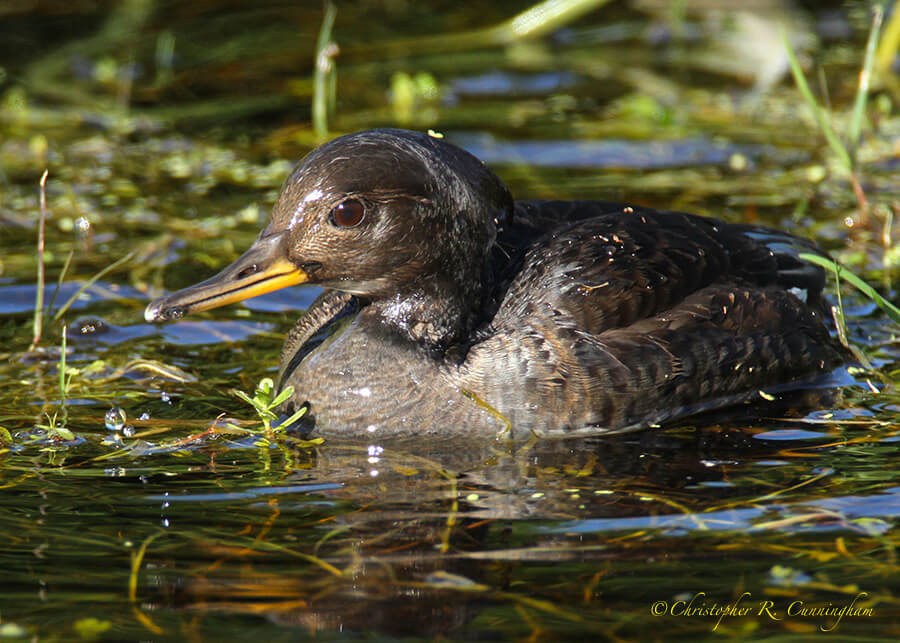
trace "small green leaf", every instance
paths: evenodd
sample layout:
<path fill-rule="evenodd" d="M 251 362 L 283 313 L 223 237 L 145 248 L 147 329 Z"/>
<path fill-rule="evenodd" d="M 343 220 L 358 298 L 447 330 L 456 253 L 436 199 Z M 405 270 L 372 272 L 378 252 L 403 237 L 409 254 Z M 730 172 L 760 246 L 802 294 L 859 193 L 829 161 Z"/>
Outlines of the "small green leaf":
<path fill-rule="evenodd" d="M 104 360 L 99 359 L 94 361 L 83 369 L 83 375 L 93 375 L 102 372 L 106 368 L 106 364 Z"/>
<path fill-rule="evenodd" d="M 282 390 L 270 404 L 270 408 L 273 408 L 279 406 L 289 398 L 293 394 L 294 390 L 293 386 L 288 386 Z"/>
<path fill-rule="evenodd" d="M 264 378 L 258 383 L 257 390 L 261 392 L 266 394 L 267 396 L 271 394 L 272 389 L 274 385 L 272 378 Z"/>
<path fill-rule="evenodd" d="M 74 625 L 75 630 L 81 638 L 89 640 L 98 638 L 110 628 L 112 624 L 110 621 L 100 620 L 94 617 L 88 617 L 77 620 Z"/>
<path fill-rule="evenodd" d="M 291 442 L 292 445 L 301 448 L 310 448 L 318 446 L 324 443 L 325 439 L 321 437 L 317 437 L 309 440 L 295 439 Z"/>
<path fill-rule="evenodd" d="M 298 420 L 305 415 L 307 411 L 307 407 L 303 406 L 302 408 L 283 421 L 279 424 L 279 428 L 291 426 L 293 424 Z"/>
<path fill-rule="evenodd" d="M 268 411 L 268 404 L 266 400 L 261 400 L 258 398 L 254 398 L 250 401 L 261 418 L 265 416 Z"/>
<path fill-rule="evenodd" d="M 247 394 L 242 391 L 235 389 L 231 389 L 230 392 L 234 395 L 249 404 L 255 406 L 253 401 Z"/>
<path fill-rule="evenodd" d="M 74 433 L 70 430 L 63 427 L 59 427 L 54 429 L 55 434 L 66 441 L 71 441 L 75 439 Z"/>

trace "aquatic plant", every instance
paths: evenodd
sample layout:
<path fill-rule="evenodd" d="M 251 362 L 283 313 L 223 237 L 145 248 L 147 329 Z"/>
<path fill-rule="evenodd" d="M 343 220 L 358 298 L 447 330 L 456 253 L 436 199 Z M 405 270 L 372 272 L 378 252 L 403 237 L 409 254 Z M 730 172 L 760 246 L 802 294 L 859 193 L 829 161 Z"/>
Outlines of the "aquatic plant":
<path fill-rule="evenodd" d="M 239 431 L 261 433 L 270 438 L 275 432 L 282 432 L 300 419 L 308 411 L 305 406 L 273 427 L 272 423 L 278 420 L 278 415 L 274 412 L 280 405 L 290 398 L 294 390 L 292 386 L 287 386 L 273 397 L 274 384 L 271 378 L 262 378 L 258 384 L 252 397 L 243 391 L 231 388 L 231 393 L 254 408 L 262 425 L 259 429 L 249 429 L 238 427 L 232 424 L 228 425 L 230 429 L 235 429 Z"/>

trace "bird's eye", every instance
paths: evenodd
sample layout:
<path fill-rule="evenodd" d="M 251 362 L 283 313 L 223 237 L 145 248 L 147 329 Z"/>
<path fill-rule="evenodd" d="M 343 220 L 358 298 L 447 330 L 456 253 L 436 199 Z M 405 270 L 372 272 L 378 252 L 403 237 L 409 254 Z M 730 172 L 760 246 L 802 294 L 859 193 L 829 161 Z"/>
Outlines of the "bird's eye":
<path fill-rule="evenodd" d="M 333 208 L 330 214 L 330 219 L 333 224 L 339 227 L 349 228 L 357 225 L 363 220 L 365 213 L 365 206 L 359 199 L 349 199 L 342 202 Z"/>

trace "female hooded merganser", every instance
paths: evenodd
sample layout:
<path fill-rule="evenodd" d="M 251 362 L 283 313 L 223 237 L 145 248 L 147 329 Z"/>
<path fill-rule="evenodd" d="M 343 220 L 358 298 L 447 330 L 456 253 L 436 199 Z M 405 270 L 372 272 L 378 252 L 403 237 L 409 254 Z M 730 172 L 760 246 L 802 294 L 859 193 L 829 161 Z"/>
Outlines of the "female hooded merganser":
<path fill-rule="evenodd" d="M 604 202 L 513 201 L 505 185 L 474 156 L 436 137 L 402 130 L 379 129 L 343 136 L 311 152 L 287 178 L 265 229 L 248 251 L 212 279 L 151 302 L 144 315 L 148 322 L 170 320 L 294 284 L 313 283 L 326 288 L 289 334 L 281 357 L 280 385 L 295 388 L 283 411 L 309 405 L 306 423 L 318 433 L 363 439 L 430 435 L 549 437 L 601 434 L 639 428 L 750 400 L 762 390 L 816 376 L 838 364 L 841 357 L 822 320 L 823 270 L 797 259 L 798 252 L 817 251 L 811 243 L 778 231 L 697 216 Z"/>

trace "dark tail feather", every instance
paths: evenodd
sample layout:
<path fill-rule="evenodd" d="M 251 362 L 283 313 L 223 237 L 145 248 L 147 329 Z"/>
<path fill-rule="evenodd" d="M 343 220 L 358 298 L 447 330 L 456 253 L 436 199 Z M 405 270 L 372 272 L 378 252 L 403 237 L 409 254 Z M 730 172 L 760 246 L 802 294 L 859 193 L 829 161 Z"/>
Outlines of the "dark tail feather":
<path fill-rule="evenodd" d="M 799 258 L 802 253 L 816 254 L 828 258 L 830 257 L 826 252 L 811 241 L 769 228 L 747 225 L 739 225 L 743 234 L 772 251 L 777 263 L 778 283 L 789 289 L 798 289 L 797 295 L 813 305 L 821 302 L 822 294 L 826 281 L 825 269 Z"/>

